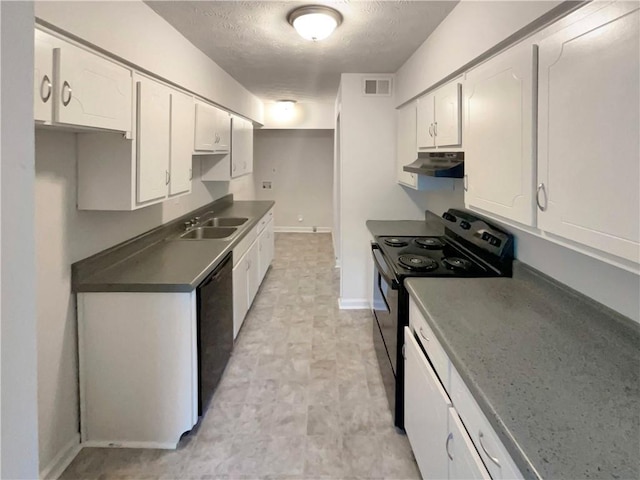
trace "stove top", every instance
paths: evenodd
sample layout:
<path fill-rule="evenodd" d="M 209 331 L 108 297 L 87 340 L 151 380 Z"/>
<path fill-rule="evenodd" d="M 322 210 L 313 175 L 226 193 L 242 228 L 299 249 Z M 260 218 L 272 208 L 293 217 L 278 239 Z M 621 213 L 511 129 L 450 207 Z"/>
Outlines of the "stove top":
<path fill-rule="evenodd" d="M 483 277 L 510 276 L 513 256 L 513 236 L 498 227 L 467 211 L 451 209 L 442 216 L 445 227 L 445 236 L 412 237 L 408 236 L 377 236 L 376 240 L 385 260 L 399 281 L 406 277 Z"/>

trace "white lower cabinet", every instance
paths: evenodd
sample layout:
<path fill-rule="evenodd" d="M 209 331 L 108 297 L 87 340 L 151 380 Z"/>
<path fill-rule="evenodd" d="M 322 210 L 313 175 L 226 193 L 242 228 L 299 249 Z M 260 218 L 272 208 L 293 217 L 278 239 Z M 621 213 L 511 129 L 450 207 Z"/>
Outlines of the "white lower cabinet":
<path fill-rule="evenodd" d="M 236 338 L 241 328 L 247 313 L 253 302 L 266 272 L 273 258 L 273 231 L 272 226 L 273 210 L 270 210 L 233 250 L 234 265 L 233 274 L 234 339 Z"/>
<path fill-rule="evenodd" d="M 451 401 L 422 352 L 409 327 L 405 327 L 405 429 L 422 476 L 426 479 L 448 479 L 448 465 L 445 444 L 448 434 L 448 411 L 451 405 Z"/>
<path fill-rule="evenodd" d="M 81 437 L 84 446 L 93 447 L 169 448 L 175 448 L 182 434 L 191 429 L 198 419 L 197 336 L 196 291 L 185 293 L 104 292 L 77 293 L 78 318 Z"/>
<path fill-rule="evenodd" d="M 438 356 L 440 346 L 413 299 L 410 299 L 410 327 L 405 327 L 404 335 L 405 339 L 405 405 L 404 423 L 407 435 L 423 478 L 459 480 L 478 479 L 523 479 L 521 474 L 443 350 L 443 359 L 430 363 L 425 353 Z"/>

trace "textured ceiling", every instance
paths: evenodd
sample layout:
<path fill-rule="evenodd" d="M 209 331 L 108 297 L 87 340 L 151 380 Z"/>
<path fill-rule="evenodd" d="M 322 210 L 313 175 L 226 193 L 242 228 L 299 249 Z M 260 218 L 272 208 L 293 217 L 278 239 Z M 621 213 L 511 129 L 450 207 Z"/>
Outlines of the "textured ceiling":
<path fill-rule="evenodd" d="M 221 67 L 253 93 L 265 101 L 289 98 L 302 102 L 316 101 L 331 102 L 335 100 L 341 73 L 391 73 L 396 71 L 424 41 L 435 28 L 456 5 L 457 1 L 332 1 L 328 2 L 270 1 L 146 1 L 148 5 Z M 287 14 L 296 7 L 310 4 L 322 4 L 331 6 L 342 13 L 344 21 L 330 38 L 316 43 L 302 39 L 286 21 Z"/>

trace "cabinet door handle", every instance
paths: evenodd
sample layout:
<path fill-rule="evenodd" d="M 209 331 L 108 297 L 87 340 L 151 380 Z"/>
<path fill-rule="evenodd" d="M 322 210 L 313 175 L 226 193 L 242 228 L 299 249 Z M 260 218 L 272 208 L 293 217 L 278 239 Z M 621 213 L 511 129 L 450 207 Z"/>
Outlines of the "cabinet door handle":
<path fill-rule="evenodd" d="M 249 260 L 247 260 L 247 265 L 246 270 L 249 271 L 251 267 L 251 261 Z"/>
<path fill-rule="evenodd" d="M 189 170 L 189 180 L 192 180 L 193 178 L 193 170 L 191 167 Z"/>
<path fill-rule="evenodd" d="M 166 178 L 165 182 L 167 182 L 164 184 L 169 185 L 170 179 L 170 173 L 167 169 L 165 172 L 166 172 Z"/>
<path fill-rule="evenodd" d="M 438 135 L 437 130 L 437 121 L 433 124 L 434 126 L 433 128 L 434 136 L 437 136 Z"/>
<path fill-rule="evenodd" d="M 536 197 L 536 202 L 539 209 L 544 212 L 547 208 L 548 204 L 548 200 L 546 190 L 544 183 L 540 183 L 537 188 Z M 541 204 L 540 199 L 540 193 L 542 192 L 544 196 L 544 206 Z"/>
<path fill-rule="evenodd" d="M 236 170 L 236 165 L 234 162 L 232 170 L 234 173 Z"/>
<path fill-rule="evenodd" d="M 445 445 L 446 452 L 449 459 L 453 461 L 454 459 L 449 450 L 449 444 L 450 442 L 453 438 L 453 434 L 451 431 L 447 437 Z"/>
<path fill-rule="evenodd" d="M 433 134 L 433 123 L 431 123 L 428 130 L 429 132 L 429 136 L 431 137 L 435 136 Z"/>
<path fill-rule="evenodd" d="M 422 327 L 420 327 L 419 332 L 421 337 L 427 341 L 428 342 L 429 342 L 429 338 L 425 335 Z"/>
<path fill-rule="evenodd" d="M 63 81 L 62 92 L 62 100 L 63 106 L 67 106 L 70 102 L 72 98 L 72 89 L 67 81 Z M 68 97 L 66 100 L 64 99 L 65 93 L 65 89 L 66 89 L 68 93 Z"/>
<path fill-rule="evenodd" d="M 488 452 L 483 443 L 484 434 L 480 430 L 479 432 L 479 442 L 481 446 L 482 449 L 489 459 L 499 467 L 501 467 L 501 465 L 499 459 L 493 456 Z"/>
<path fill-rule="evenodd" d="M 40 93 L 41 99 L 45 104 L 50 99 L 52 92 L 52 85 L 50 80 L 48 76 L 46 75 L 45 74 L 42 80 L 40 88 Z M 45 95 L 43 90 L 46 85 L 47 89 L 47 93 Z"/>
<path fill-rule="evenodd" d="M 406 359 L 406 344 L 403 344 L 402 349 L 402 355 L 403 359 L 407 360 Z"/>
<path fill-rule="evenodd" d="M 463 180 L 463 188 L 466 193 L 468 190 L 468 176 L 469 175 L 465 174 Z"/>

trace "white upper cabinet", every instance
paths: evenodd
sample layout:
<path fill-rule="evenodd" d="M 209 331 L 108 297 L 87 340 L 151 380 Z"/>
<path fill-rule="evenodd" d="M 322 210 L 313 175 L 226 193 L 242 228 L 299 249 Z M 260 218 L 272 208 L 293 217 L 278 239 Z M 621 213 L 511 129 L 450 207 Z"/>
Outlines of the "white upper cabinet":
<path fill-rule="evenodd" d="M 243 119 L 239 117 L 232 117 L 231 150 L 231 177 L 235 178 L 253 172 L 253 124 L 249 121 Z"/>
<path fill-rule="evenodd" d="M 55 77 L 54 82 L 54 121 L 60 124 L 130 132 L 132 124 L 132 76 L 131 71 L 89 51 L 60 40 L 58 43 L 59 47 L 54 50 Z"/>
<path fill-rule="evenodd" d="M 167 197 L 170 180 L 169 164 L 170 150 L 171 106 L 171 90 L 166 86 L 144 77 L 140 77 L 137 82 L 137 109 L 138 113 L 137 122 L 137 202 L 142 203 Z"/>
<path fill-rule="evenodd" d="M 417 188 L 417 174 L 403 171 L 403 167 L 413 162 L 417 158 L 415 144 L 416 146 L 416 103 L 414 102 L 399 109 L 396 114 L 397 123 L 396 152 L 396 170 L 398 183 L 413 188 Z"/>
<path fill-rule="evenodd" d="M 39 123 L 50 124 L 52 120 L 53 90 L 53 53 L 55 41 L 54 37 L 35 29 L 34 58 L 34 120 Z"/>
<path fill-rule="evenodd" d="M 637 263 L 640 247 L 640 187 L 639 137 L 640 71 L 640 15 L 637 2 L 615 2 L 539 42 L 538 183 L 538 226 L 543 230 Z"/>
<path fill-rule="evenodd" d="M 433 92 L 418 99 L 417 108 L 417 116 L 416 145 L 418 150 L 437 147 L 459 147 L 461 143 L 461 123 L 460 106 L 461 84 L 457 82 L 452 82 L 439 88 Z"/>
<path fill-rule="evenodd" d="M 193 114 L 194 102 L 193 98 L 180 92 L 174 90 L 171 94 L 171 140 L 170 171 L 170 189 L 169 194 L 173 196 L 178 194 L 191 192 L 192 182 L 193 172 L 192 163 L 194 128 L 194 116 Z"/>
<path fill-rule="evenodd" d="M 195 136 L 194 149 L 195 153 L 229 153 L 230 149 L 230 119 L 229 114 L 211 105 L 198 101 L 195 104 Z"/>
<path fill-rule="evenodd" d="M 465 203 L 467 207 L 475 207 L 530 226 L 535 225 L 534 182 L 534 128 L 536 53 L 534 45 L 524 43 L 516 46 L 496 56 L 467 73 L 465 84 L 464 106 L 465 118 Z"/>

